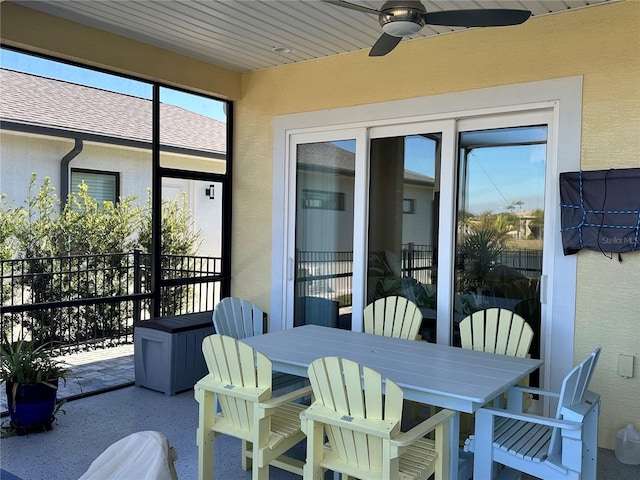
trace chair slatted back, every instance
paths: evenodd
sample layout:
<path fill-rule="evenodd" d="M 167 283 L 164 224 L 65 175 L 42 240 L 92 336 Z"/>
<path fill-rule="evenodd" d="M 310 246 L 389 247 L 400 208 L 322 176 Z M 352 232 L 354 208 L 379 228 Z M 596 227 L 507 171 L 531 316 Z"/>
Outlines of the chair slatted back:
<path fill-rule="evenodd" d="M 213 313 L 213 321 L 216 333 L 229 336 L 238 339 L 242 339 L 265 333 L 264 320 L 264 314 L 260 309 L 249 301 L 240 299 L 235 297 L 226 297 L 219 302 L 216 306 Z"/>
<path fill-rule="evenodd" d="M 404 297 L 394 296 L 389 296 L 377 300 L 370 304 L 365 308 L 363 313 L 364 319 L 364 331 L 366 333 L 413 340 L 417 338 L 418 332 L 422 322 L 423 317 L 421 312 L 417 305 Z"/>
<path fill-rule="evenodd" d="M 211 386 L 216 395 L 225 418 L 243 432 L 245 438 L 251 438 L 253 423 L 253 404 L 269 399 L 271 395 L 272 367 L 269 359 L 249 346 L 240 342 L 229 336 L 214 334 L 203 339 L 202 348 L 204 356 L 210 375 L 215 381 L 215 385 Z"/>
<path fill-rule="evenodd" d="M 341 415 L 343 420 L 347 419 L 343 426 L 338 426 L 329 424 L 325 426 L 327 436 L 333 449 L 342 460 L 359 468 L 377 470 L 381 468 L 383 459 L 383 437 L 390 438 L 399 431 L 402 414 L 403 392 L 393 381 L 386 380 L 384 400 L 382 379 L 379 373 L 352 361 L 335 357 L 326 357 L 314 361 L 309 367 L 309 376 L 316 402 Z M 360 428 L 358 432 L 348 429 L 351 422 L 357 422 Z"/>
<path fill-rule="evenodd" d="M 462 348 L 519 357 L 526 357 L 533 338 L 533 329 L 522 317 L 509 310 L 497 308 L 491 308 L 475 312 L 462 320 L 459 324 Z"/>
<path fill-rule="evenodd" d="M 584 402 L 586 393 L 601 350 L 599 346 L 586 357 L 567 374 L 563 381 L 558 402 L 555 418 L 561 419 L 565 408 L 580 404 Z M 556 454 L 561 451 L 561 436 L 558 429 L 553 429 L 549 450 L 549 455 Z"/>

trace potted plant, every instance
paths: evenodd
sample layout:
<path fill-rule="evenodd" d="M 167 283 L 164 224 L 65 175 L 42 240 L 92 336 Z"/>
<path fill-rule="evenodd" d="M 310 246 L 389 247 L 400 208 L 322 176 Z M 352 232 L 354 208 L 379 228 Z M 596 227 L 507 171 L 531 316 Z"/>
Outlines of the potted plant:
<path fill-rule="evenodd" d="M 64 379 L 67 372 L 63 362 L 55 358 L 51 349 L 45 345 L 37 345 L 35 341 L 29 341 L 21 340 L 15 343 L 9 342 L 5 335 L 0 349 L 1 359 L 1 379 L 5 382 L 8 407 L 12 426 L 18 435 L 40 431 L 47 431 L 51 429 L 56 408 L 57 392 L 59 379 Z"/>

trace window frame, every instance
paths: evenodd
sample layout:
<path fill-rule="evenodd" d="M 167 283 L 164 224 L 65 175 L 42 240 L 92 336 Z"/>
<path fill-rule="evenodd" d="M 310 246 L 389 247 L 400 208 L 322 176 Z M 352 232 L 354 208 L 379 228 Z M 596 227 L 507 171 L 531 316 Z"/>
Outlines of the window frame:
<path fill-rule="evenodd" d="M 405 214 L 416 214 L 415 209 L 416 199 L 410 198 L 403 198 L 402 205 L 402 213 Z"/>
<path fill-rule="evenodd" d="M 303 195 L 302 204 L 303 209 L 329 210 L 336 211 L 345 211 L 345 194 L 342 192 L 311 189 L 305 189 L 301 190 Z M 322 197 L 314 201 L 319 201 L 318 205 L 311 205 L 314 200 L 307 197 L 306 195 L 316 195 Z"/>
<path fill-rule="evenodd" d="M 79 168 L 71 167 L 70 170 L 70 180 L 69 192 L 72 193 L 74 192 L 74 173 L 82 174 L 83 173 L 104 176 L 110 176 L 115 178 L 115 184 L 114 191 L 113 200 L 106 200 L 102 199 L 98 201 L 95 197 L 91 195 L 91 192 L 89 192 L 89 196 L 100 204 L 104 201 L 112 201 L 115 205 L 120 197 L 120 172 L 92 169 L 83 168 Z M 81 180 L 84 182 L 84 179 Z"/>

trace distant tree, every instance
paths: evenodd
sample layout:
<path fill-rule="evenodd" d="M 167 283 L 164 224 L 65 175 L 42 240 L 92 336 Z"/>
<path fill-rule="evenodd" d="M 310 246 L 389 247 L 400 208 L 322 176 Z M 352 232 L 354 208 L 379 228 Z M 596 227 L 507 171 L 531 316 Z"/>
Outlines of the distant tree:
<path fill-rule="evenodd" d="M 137 199 L 134 195 L 122 198 L 115 204 L 109 200 L 99 203 L 89 195 L 88 187 L 84 182 L 79 185 L 79 192 L 70 194 L 57 222 L 56 236 L 54 239 L 56 254 L 63 255 L 99 254 L 131 251 L 136 245 L 139 225 L 146 213 L 143 209 L 135 205 Z"/>
<path fill-rule="evenodd" d="M 202 241 L 200 230 L 196 230 L 191 210 L 189 209 L 187 196 L 184 192 L 173 200 L 167 199 L 162 200 L 161 221 L 162 225 L 161 232 L 162 238 L 161 242 L 163 254 L 180 255 L 195 255 L 199 248 Z M 151 225 L 151 193 L 149 189 L 148 194 L 144 220 L 139 229 L 137 246 L 146 252 L 151 252 L 152 223 Z"/>
<path fill-rule="evenodd" d="M 18 258 L 27 258 L 46 257 L 54 255 L 54 240 L 57 215 L 60 203 L 49 177 L 45 178 L 43 183 L 36 191 L 37 174 L 32 174 L 29 182 L 24 221 L 15 229 L 14 234 L 17 241 L 18 248 L 16 253 Z"/>
<path fill-rule="evenodd" d="M 33 174 L 30 180 L 25 208 L 22 212 L 22 220 L 16 224 L 12 232 L 15 249 L 12 256 L 25 262 L 16 265 L 23 273 L 14 277 L 12 288 L 20 288 L 30 296 L 28 303 L 36 304 L 62 300 L 117 296 L 128 293 L 126 255 L 132 249 L 137 226 L 140 222 L 141 208 L 134 207 L 135 197 L 124 198 L 115 205 L 110 201 L 100 205 L 90 197 L 87 186 L 82 184 L 78 193 L 69 195 L 67 202 L 59 212 L 61 203 L 48 176 L 37 188 L 37 175 Z M 110 332 L 120 330 L 127 317 L 121 314 L 119 304 L 102 304 L 27 312 L 32 321 L 22 323 L 30 328 L 32 337 L 43 344 L 68 338 L 79 341 L 99 336 L 108 336 Z"/>
<path fill-rule="evenodd" d="M 20 227 L 26 213 L 23 209 L 16 207 L 11 203 L 6 200 L 6 194 L 0 195 L 0 260 L 13 258 L 17 251 L 17 242 L 15 237 L 15 233 Z"/>
<path fill-rule="evenodd" d="M 17 250 L 17 242 L 15 236 L 16 229 L 18 230 L 26 212 L 20 208 L 14 207 L 12 203 L 8 202 L 5 195 L 0 195 L 0 261 L 13 258 Z M 12 286 L 9 281 L 3 279 L 0 292 L 0 305 L 7 303 L 12 298 L 13 292 Z M 4 335 L 8 334 L 4 327 L 9 328 L 9 324 L 5 325 L 3 315 L 3 326 L 1 334 Z"/>
<path fill-rule="evenodd" d="M 63 300 L 121 296 L 132 292 L 132 277 L 127 256 L 137 247 L 149 253 L 151 242 L 151 219 L 150 198 L 145 208 L 137 206 L 135 196 L 120 198 L 118 202 L 97 202 L 91 197 L 87 184 L 81 184 L 77 193 L 70 194 L 63 208 L 49 177 L 45 177 L 41 185 L 37 186 L 37 177 L 34 173 L 30 180 L 25 208 L 15 208 L 2 198 L 0 204 L 0 259 L 24 259 L 22 274 L 14 277 L 8 289 L 20 288 L 31 297 L 23 302 L 35 304 Z M 128 319 L 125 306 L 115 303 L 102 304 L 29 312 L 31 322 L 23 322 L 31 331 L 32 337 L 44 343 L 69 337 L 76 342 L 95 337 L 108 338 L 111 332 L 123 330 Z M 172 271 L 171 255 L 188 256 L 196 253 L 200 243 L 200 233 L 195 230 L 185 194 L 179 200 L 162 202 L 162 235 L 163 255 L 170 260 L 162 267 Z M 187 287 L 176 287 L 177 294 L 162 300 L 167 303 L 165 309 L 178 311 L 186 298 Z M 191 271 L 181 266 L 172 270 Z M 6 296 L 3 285 L 3 301 Z"/>
<path fill-rule="evenodd" d="M 502 233 L 490 228 L 479 228 L 473 230 L 465 235 L 458 249 L 458 253 L 462 261 L 461 282 L 460 289 L 472 287 L 482 286 L 487 275 L 495 264 L 504 250 L 504 239 Z"/>
<path fill-rule="evenodd" d="M 509 214 L 496 214 L 490 211 L 484 211 L 479 215 L 467 219 L 467 231 L 461 234 L 458 246 L 458 266 L 459 270 L 458 287 L 461 291 L 470 288 L 475 288 L 484 285 L 486 276 L 495 265 L 505 249 L 509 238 L 509 232 L 515 228 L 513 223 L 515 215 Z"/>
<path fill-rule="evenodd" d="M 492 238 L 494 242 L 498 242 L 503 248 L 509 238 L 509 232 L 516 227 L 514 217 L 517 219 L 516 215 L 504 214 L 495 214 L 490 211 L 484 211 L 479 215 L 468 221 L 470 232 L 477 232 L 488 231 L 492 232 Z"/>
<path fill-rule="evenodd" d="M 195 229 L 192 213 L 189 208 L 187 195 L 183 192 L 182 195 L 172 200 L 164 199 L 162 203 L 161 218 L 162 225 L 161 232 L 161 251 L 164 259 L 162 266 L 164 278 L 178 278 L 186 272 L 192 271 L 196 268 L 189 257 L 196 254 L 202 241 L 200 231 Z M 184 303 L 193 292 L 193 288 L 186 286 L 172 286 L 162 292 L 160 309 L 163 315 L 172 315 L 178 313 Z M 145 216 L 145 220 L 140 227 L 137 247 L 146 252 L 151 252 L 152 229 L 151 208 L 151 193 L 149 190 L 146 211 L 150 213 Z M 144 285 L 149 288 L 151 278 L 146 274 L 142 280 Z"/>

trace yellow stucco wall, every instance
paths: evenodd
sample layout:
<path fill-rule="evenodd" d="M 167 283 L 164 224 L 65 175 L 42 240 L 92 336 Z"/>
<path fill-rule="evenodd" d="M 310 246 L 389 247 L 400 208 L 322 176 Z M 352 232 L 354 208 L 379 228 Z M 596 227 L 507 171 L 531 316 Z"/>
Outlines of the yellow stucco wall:
<path fill-rule="evenodd" d="M 251 298 L 268 312 L 270 296 L 273 117 L 277 115 L 357 105 L 576 75 L 584 76 L 583 98 L 582 169 L 640 167 L 640 1 L 629 0 L 568 13 L 533 19 L 516 28 L 474 30 L 401 44 L 390 56 L 370 59 L 365 51 L 241 75 L 85 27 L 77 26 L 2 1 L 2 40 L 8 44 L 129 73 L 235 99 L 235 130 L 232 294 Z M 593 382 L 593 389 L 602 394 L 603 406 L 600 427 L 600 446 L 614 448 L 616 431 L 630 420 L 640 429 L 640 294 L 640 253 L 624 255 L 622 264 L 591 251 L 578 254 L 578 282 L 575 354 L 577 360 L 599 343 L 604 348 Z M 635 378 L 625 380 L 615 374 L 618 353 L 635 355 Z M 148 53 L 155 61 L 140 62 Z"/>
<path fill-rule="evenodd" d="M 365 104 L 501 85 L 579 75 L 584 77 L 582 148 L 582 169 L 640 167 L 640 1 L 627 1 L 564 14 L 534 19 L 517 28 L 485 29 L 400 44 L 392 54 L 382 58 L 369 58 L 366 51 L 262 71 L 244 75 L 242 99 L 236 103 L 235 183 L 233 281 L 233 294 L 249 296 L 268 311 L 269 303 L 272 151 L 273 143 L 272 118 L 277 115 Z M 616 431 L 630 421 L 640 425 L 640 253 L 626 254 L 622 264 L 594 252 L 581 252 L 578 256 L 578 283 L 575 352 L 576 362 L 598 344 L 604 348 L 592 385 L 594 390 L 601 393 L 603 405 L 600 427 L 600 446 L 614 448 Z M 615 371 L 619 353 L 635 355 L 636 376 L 630 380 L 619 377 Z M 256 240 L 255 231 L 265 232 Z"/>

